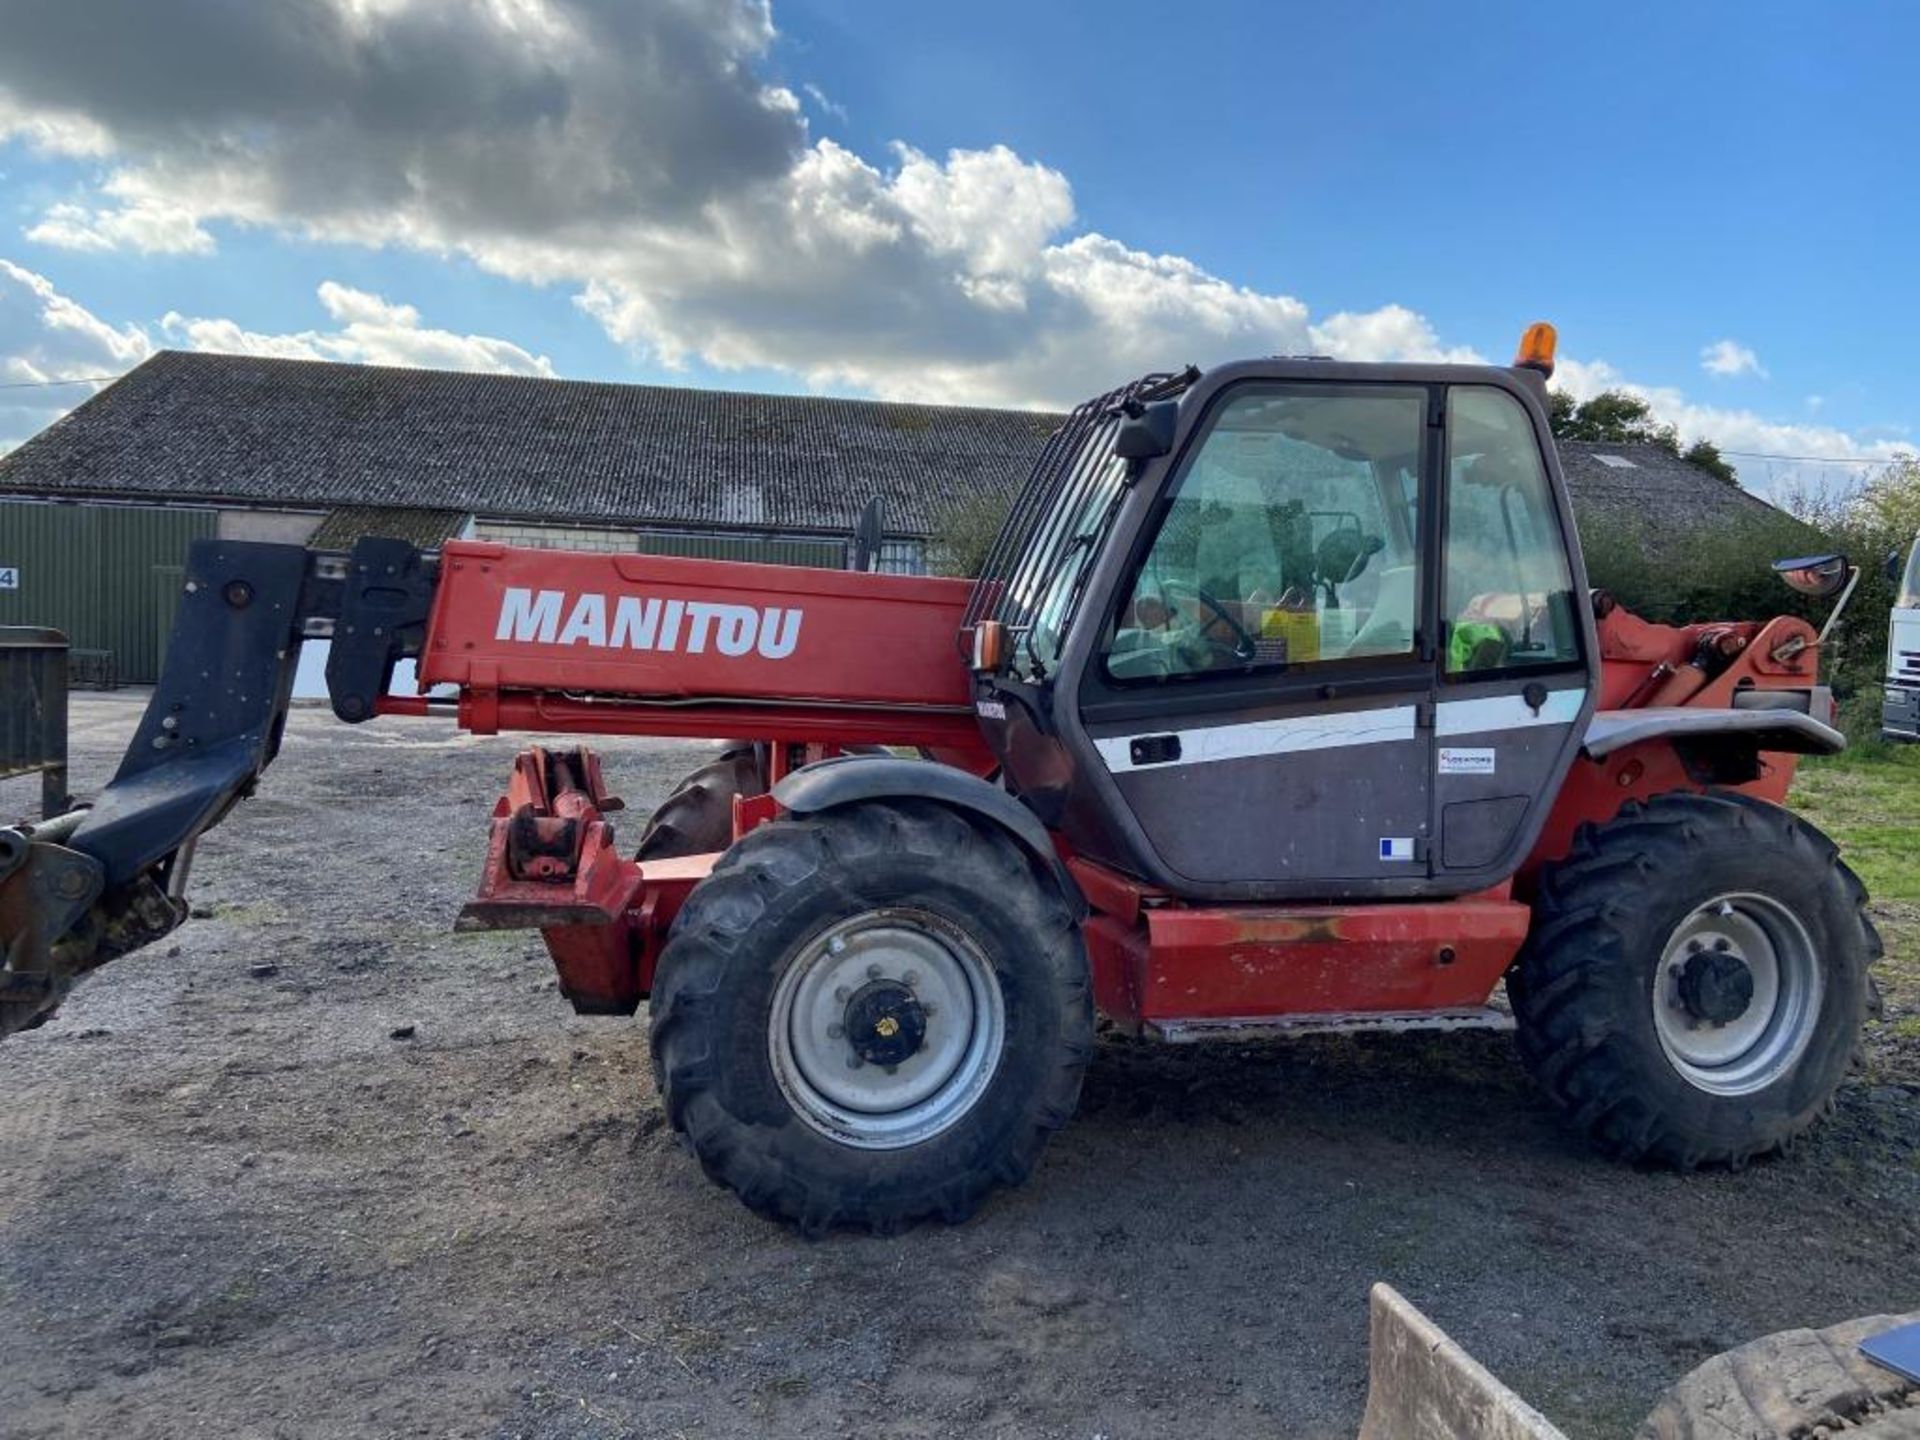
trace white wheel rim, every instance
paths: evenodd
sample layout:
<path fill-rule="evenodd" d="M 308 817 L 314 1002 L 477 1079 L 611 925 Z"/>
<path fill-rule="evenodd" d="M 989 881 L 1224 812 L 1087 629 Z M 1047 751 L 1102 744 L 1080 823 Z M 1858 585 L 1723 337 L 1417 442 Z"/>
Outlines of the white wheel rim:
<path fill-rule="evenodd" d="M 1005 1032 L 1004 997 L 990 962 L 966 933 L 943 917 L 915 908 L 872 910 L 835 923 L 799 946 L 777 983 L 769 1016 L 769 1050 L 776 1082 L 796 1113 L 811 1127 L 839 1143 L 866 1149 L 901 1149 L 942 1133 L 972 1109 L 998 1069 Z M 899 998 L 925 1031 L 916 1051 L 890 1065 L 862 1059 L 858 1045 L 875 1037 L 847 1033 L 862 999 L 877 995 Z"/>
<path fill-rule="evenodd" d="M 1771 1086 L 1799 1062 L 1818 1026 L 1825 976 L 1807 929 L 1792 911 L 1773 898 L 1748 892 L 1717 896 L 1692 910 L 1672 931 L 1654 975 L 1651 1000 L 1656 1032 L 1669 1064 L 1696 1089 L 1719 1096 L 1747 1096 Z M 1752 995 L 1738 1015 L 1723 1019 L 1704 1018 L 1688 1001 L 1685 979 L 1689 965 L 1743 966 Z"/>

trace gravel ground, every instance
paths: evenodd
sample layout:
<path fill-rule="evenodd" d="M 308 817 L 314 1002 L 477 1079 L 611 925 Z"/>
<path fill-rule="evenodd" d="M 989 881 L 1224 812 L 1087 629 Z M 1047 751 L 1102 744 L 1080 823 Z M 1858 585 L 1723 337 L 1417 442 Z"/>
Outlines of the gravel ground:
<path fill-rule="evenodd" d="M 571 1016 L 536 939 L 452 937 L 447 926 L 478 872 L 487 814 L 517 742 L 464 737 L 436 720 L 345 727 L 302 709 L 261 792 L 203 844 L 194 879 L 202 919 L 85 983 L 52 1024 L 0 1046 L 0 1428 L 7 1436 L 1033 1436 L 1352 1435 L 1365 1391 L 1367 1284 L 1388 1279 L 1573 1436 L 1623 1435 L 1664 1386 L 1707 1355 L 1768 1332 L 1920 1305 L 1920 1132 L 1910 1066 L 1881 1067 L 1795 1155 L 1734 1174 L 1641 1173 L 1598 1160 L 1562 1130 L 1497 1035 L 1319 1040 L 1287 1046 L 1167 1049 L 1108 1041 L 1092 1066 L 1080 1112 L 1025 1189 L 998 1198 L 966 1227 L 809 1243 L 761 1221 L 709 1184 L 663 1130 L 636 1022 Z M 132 697 L 81 697 L 74 708 L 75 787 L 103 783 L 138 713 Z M 697 746 L 615 741 L 602 749 L 636 816 L 697 760 Z M 9 781 L 0 811 L 24 812 L 33 787 Z"/>

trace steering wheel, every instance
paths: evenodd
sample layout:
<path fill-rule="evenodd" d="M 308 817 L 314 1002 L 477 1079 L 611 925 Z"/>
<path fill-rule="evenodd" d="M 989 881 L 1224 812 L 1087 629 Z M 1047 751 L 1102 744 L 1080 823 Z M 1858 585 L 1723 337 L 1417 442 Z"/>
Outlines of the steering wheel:
<path fill-rule="evenodd" d="M 1204 589 L 1195 586 L 1193 594 L 1197 601 L 1232 631 L 1235 638 L 1229 651 L 1241 664 L 1251 661 L 1257 653 L 1257 643 L 1254 637 L 1237 618 Z M 1224 649 L 1228 648 L 1207 632 L 1209 627 L 1203 626 L 1199 633 L 1201 638 L 1208 643 Z"/>
<path fill-rule="evenodd" d="M 1118 633 L 1132 637 L 1124 646 L 1128 673 L 1177 674 L 1219 669 L 1229 664 L 1244 665 L 1257 655 L 1255 637 L 1218 598 L 1186 580 L 1158 579 L 1135 595 L 1136 603 L 1150 597 L 1157 606 L 1157 617 L 1147 624 Z M 1218 622 L 1231 632 L 1231 639 L 1211 633 Z"/>

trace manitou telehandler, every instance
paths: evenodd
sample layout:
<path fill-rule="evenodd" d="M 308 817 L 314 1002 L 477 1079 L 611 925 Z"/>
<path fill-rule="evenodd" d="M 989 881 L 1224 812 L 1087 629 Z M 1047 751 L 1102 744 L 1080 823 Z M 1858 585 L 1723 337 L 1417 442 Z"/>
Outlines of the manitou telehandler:
<path fill-rule="evenodd" d="M 1046 444 L 976 582 L 450 542 L 435 554 L 372 538 L 345 554 L 210 539 L 193 545 L 164 674 L 118 773 L 90 809 L 0 832 L 3 1028 L 34 1024 L 80 974 L 179 925 L 194 840 L 250 792 L 279 747 L 301 641 L 327 637 L 330 704 L 340 720 L 445 714 L 467 730 L 740 738 L 662 806 L 634 853 L 616 843 L 616 802 L 587 749 L 529 749 L 516 762 L 461 929 L 539 928 L 577 1011 L 625 1015 L 649 999 L 655 1076 L 667 1116 L 709 1173 L 757 1210 L 814 1231 L 966 1217 L 994 1185 L 1019 1183 L 1074 1108 L 1100 1013 L 1116 1028 L 1175 1042 L 1334 1030 L 1516 1026 L 1521 1054 L 1549 1093 L 1606 1152 L 1685 1166 L 1740 1163 L 1790 1142 L 1828 1107 L 1855 1051 L 1879 948 L 1859 884 L 1826 838 L 1781 807 L 1797 756 L 1843 748 L 1816 667 L 1822 636 L 1800 618 L 1666 628 L 1590 593 L 1545 410 L 1552 328 L 1534 326 L 1514 367 L 1366 364 L 1280 357 L 1148 377 L 1080 406 Z M 1850 576 L 1839 555 L 1781 562 L 1797 588 L 1828 596 Z M 415 661 L 420 694 L 388 693 L 403 659 Z M 1512 1015 L 1488 1001 L 1504 978 Z"/>

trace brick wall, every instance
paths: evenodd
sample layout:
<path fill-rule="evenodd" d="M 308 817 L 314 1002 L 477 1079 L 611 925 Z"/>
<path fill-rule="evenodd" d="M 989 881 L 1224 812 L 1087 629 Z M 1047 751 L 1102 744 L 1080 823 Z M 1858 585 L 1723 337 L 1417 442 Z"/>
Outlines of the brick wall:
<path fill-rule="evenodd" d="M 638 549 L 636 536 L 631 532 L 592 528 L 475 520 L 470 538 L 532 548 L 562 549 L 600 553 L 631 553 Z"/>

